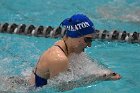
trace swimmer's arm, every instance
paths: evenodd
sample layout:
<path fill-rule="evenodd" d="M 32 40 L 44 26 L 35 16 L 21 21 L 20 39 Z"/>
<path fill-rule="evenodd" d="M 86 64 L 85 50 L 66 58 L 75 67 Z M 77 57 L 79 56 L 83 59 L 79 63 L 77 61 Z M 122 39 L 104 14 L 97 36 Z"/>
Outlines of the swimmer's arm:
<path fill-rule="evenodd" d="M 77 87 L 79 87 L 89 85 L 95 82 L 96 81 L 103 81 L 114 80 L 118 80 L 122 77 L 117 73 L 113 72 L 108 74 L 97 75 L 93 74 L 88 76 L 83 77 L 80 79 L 75 81 L 71 81 L 67 83 L 71 85 L 72 84 L 73 84 Z"/>
<path fill-rule="evenodd" d="M 60 90 L 58 91 L 63 91 L 70 90 L 74 88 L 79 87 L 86 86 L 91 84 L 97 80 L 97 78 L 101 78 L 96 76 L 95 78 L 95 75 L 89 75 L 91 76 L 84 77 L 78 80 L 74 81 L 64 82 L 58 85 L 60 86 L 56 87 Z"/>
<path fill-rule="evenodd" d="M 73 89 L 73 88 L 86 86 L 91 84 L 95 82 L 96 81 L 102 81 L 106 80 L 104 81 L 109 80 L 117 80 L 121 78 L 121 76 L 119 74 L 115 73 L 109 73 L 111 74 L 106 75 L 108 74 L 98 75 L 91 75 L 87 76 L 75 81 L 64 82 L 60 84 L 59 89 L 64 91 Z"/>

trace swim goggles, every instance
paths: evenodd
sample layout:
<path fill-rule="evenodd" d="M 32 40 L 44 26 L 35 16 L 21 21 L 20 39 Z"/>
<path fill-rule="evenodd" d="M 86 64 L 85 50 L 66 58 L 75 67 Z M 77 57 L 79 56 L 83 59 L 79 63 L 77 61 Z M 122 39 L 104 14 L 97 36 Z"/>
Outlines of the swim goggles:
<path fill-rule="evenodd" d="M 93 40 L 93 38 L 89 37 L 84 37 L 85 44 L 86 43 L 91 43 Z"/>

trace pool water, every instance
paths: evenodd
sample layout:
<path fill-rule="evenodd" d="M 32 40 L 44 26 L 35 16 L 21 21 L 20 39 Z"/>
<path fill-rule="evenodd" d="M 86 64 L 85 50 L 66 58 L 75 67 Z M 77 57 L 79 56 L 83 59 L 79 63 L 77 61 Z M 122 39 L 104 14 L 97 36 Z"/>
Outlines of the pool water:
<path fill-rule="evenodd" d="M 121 31 L 125 30 L 129 32 L 133 32 L 135 31 L 140 32 L 140 1 L 138 0 L 83 0 L 79 1 L 71 0 L 30 0 L 14 0 L 14 2 L 10 0 L 1 0 L 0 5 L 0 22 L 3 23 L 7 22 L 10 23 L 14 23 L 21 24 L 21 23 L 37 25 L 42 25 L 46 26 L 50 25 L 55 27 L 59 25 L 62 20 L 76 13 L 83 13 L 90 17 L 94 23 L 96 28 L 100 30 L 105 29 L 111 31 L 115 29 Z M 138 44 L 123 43 L 117 42 L 98 41 L 94 41 L 91 48 L 86 48 L 86 52 L 90 57 L 95 59 L 103 64 L 107 65 L 112 70 L 122 75 L 122 79 L 117 81 L 106 81 L 94 84 L 88 86 L 75 88 L 71 90 L 63 92 L 66 93 L 119 93 L 139 93 L 140 89 L 140 62 L 139 64 L 140 58 L 139 56 L 140 52 L 140 45 Z M 46 38 L 36 37 L 32 37 L 19 35 L 15 35 L 0 33 L 0 75 L 5 76 L 22 75 L 29 70 L 34 67 L 40 55 L 47 49 L 52 46 L 54 42 L 59 39 Z M 45 87 L 44 87 L 33 92 L 40 93 L 56 93 L 56 91 L 52 89 L 48 89 Z M 0 86 L 0 91 L 4 91 L 1 85 Z M 15 90 L 18 92 L 23 92 L 19 90 Z"/>

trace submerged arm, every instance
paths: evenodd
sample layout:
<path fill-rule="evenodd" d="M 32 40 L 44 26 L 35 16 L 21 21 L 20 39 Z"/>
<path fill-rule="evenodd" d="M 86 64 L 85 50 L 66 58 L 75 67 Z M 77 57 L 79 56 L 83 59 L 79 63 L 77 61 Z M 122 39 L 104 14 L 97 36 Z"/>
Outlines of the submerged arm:
<path fill-rule="evenodd" d="M 107 75 L 105 74 L 101 76 L 91 75 L 87 76 L 75 81 L 64 82 L 58 85 L 57 88 L 59 91 L 63 91 L 70 90 L 77 87 L 81 87 L 89 85 L 95 82 L 96 81 L 112 80 L 116 80 L 120 79 L 120 75 L 116 73 L 111 73 Z"/>

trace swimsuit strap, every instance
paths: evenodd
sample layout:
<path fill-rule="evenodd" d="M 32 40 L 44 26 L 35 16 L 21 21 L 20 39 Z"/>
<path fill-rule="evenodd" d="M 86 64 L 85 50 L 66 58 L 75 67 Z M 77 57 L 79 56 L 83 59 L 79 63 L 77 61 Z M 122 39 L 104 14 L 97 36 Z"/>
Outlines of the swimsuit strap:
<path fill-rule="evenodd" d="M 35 68 L 32 72 L 36 75 L 37 67 L 38 64 L 40 60 L 40 57 Z"/>
<path fill-rule="evenodd" d="M 58 45 L 53 45 L 59 47 L 64 53 L 66 52 L 62 49 L 63 48 Z"/>
<path fill-rule="evenodd" d="M 67 53 L 68 55 L 68 47 L 65 41 L 66 40 L 63 40 L 66 48 Z"/>
<path fill-rule="evenodd" d="M 68 48 L 66 43 L 63 39 L 65 45 L 66 51 L 66 53 L 65 52 L 61 46 L 59 45 L 55 45 L 53 46 L 58 46 L 65 54 L 66 55 L 68 55 Z"/>

